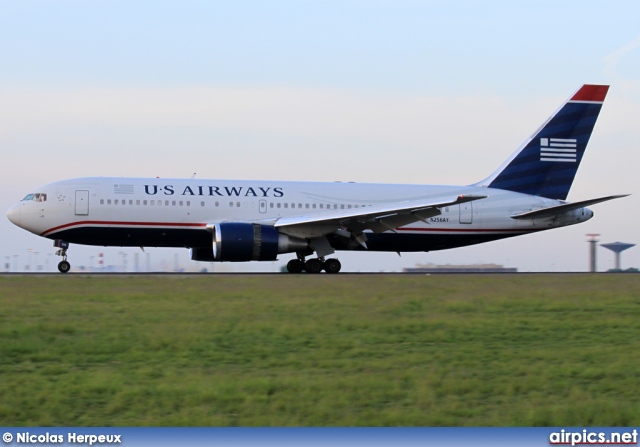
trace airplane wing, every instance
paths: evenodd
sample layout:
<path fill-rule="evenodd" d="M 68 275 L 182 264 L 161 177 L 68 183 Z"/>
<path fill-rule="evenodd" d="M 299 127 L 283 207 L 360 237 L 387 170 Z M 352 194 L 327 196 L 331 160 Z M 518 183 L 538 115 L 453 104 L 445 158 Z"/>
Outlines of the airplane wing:
<path fill-rule="evenodd" d="M 295 236 L 308 237 L 320 237 L 336 231 L 342 231 L 340 235 L 357 237 L 365 230 L 370 230 L 377 234 L 386 231 L 393 231 L 397 228 L 418 221 L 428 222 L 428 219 L 441 214 L 440 208 L 473 201 L 485 198 L 488 196 L 470 195 L 460 195 L 456 197 L 438 200 L 413 200 L 348 209 L 334 210 L 321 213 L 283 217 L 271 222 L 273 226 L 283 233 Z"/>
<path fill-rule="evenodd" d="M 533 219 L 553 216 L 585 207 L 591 205 L 606 201 L 629 196 L 628 195 L 616 195 L 576 202 L 564 204 L 517 214 L 511 216 L 512 219 Z"/>

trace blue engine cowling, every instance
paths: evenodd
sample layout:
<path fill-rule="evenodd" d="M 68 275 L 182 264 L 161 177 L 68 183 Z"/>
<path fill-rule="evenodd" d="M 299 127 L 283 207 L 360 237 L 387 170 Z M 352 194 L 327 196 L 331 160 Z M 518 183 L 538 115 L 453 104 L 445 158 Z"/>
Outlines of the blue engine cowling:
<path fill-rule="evenodd" d="M 278 247 L 279 233 L 274 227 L 264 225 L 245 223 L 222 223 L 214 225 L 213 234 L 213 256 L 215 260 L 237 262 L 256 260 L 261 261 L 276 260 L 278 253 Z"/>
<path fill-rule="evenodd" d="M 304 239 L 295 238 L 279 233 L 274 227 L 250 223 L 221 223 L 213 225 L 207 228 L 212 232 L 212 247 L 202 247 L 191 248 L 191 260 L 211 262 L 215 261 L 230 262 L 263 261 L 269 261 L 276 260 L 278 254 L 296 251 L 305 251 L 308 247 L 308 242 Z"/>

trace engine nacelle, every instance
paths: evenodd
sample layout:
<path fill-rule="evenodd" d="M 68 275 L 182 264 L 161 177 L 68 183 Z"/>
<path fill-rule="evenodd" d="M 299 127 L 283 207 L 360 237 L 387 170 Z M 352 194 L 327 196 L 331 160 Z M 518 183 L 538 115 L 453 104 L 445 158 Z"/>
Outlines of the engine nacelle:
<path fill-rule="evenodd" d="M 237 262 L 254 261 L 267 261 L 276 260 L 279 253 L 284 253 L 300 251 L 306 251 L 309 243 L 306 239 L 292 237 L 279 233 L 274 227 L 257 224 L 232 222 L 234 223 L 220 223 L 208 228 L 213 232 L 212 248 L 191 248 L 191 260 L 210 262 L 215 261 Z"/>

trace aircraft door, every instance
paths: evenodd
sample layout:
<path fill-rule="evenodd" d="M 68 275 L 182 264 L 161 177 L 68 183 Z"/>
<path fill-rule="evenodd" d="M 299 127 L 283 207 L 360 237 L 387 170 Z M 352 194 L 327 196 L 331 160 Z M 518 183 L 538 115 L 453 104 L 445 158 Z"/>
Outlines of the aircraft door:
<path fill-rule="evenodd" d="M 262 198 L 259 202 L 259 212 L 263 214 L 267 212 L 267 201 L 263 199 Z"/>
<path fill-rule="evenodd" d="M 459 205 L 459 223 L 464 224 L 471 224 L 473 217 L 473 202 L 466 202 L 468 203 L 463 203 Z"/>
<path fill-rule="evenodd" d="M 89 190 L 76 190 L 75 193 L 75 215 L 89 215 Z"/>

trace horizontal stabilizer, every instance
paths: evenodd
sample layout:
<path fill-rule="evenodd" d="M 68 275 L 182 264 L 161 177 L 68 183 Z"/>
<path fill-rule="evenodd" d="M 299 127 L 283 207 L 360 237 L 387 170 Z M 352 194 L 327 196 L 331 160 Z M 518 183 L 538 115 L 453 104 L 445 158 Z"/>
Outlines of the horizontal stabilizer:
<path fill-rule="evenodd" d="M 579 209 L 587 206 L 611 200 L 628 196 L 628 195 L 617 195 L 588 200 L 560 205 L 537 210 L 530 211 L 510 216 L 514 219 L 534 219 L 552 216 Z"/>

